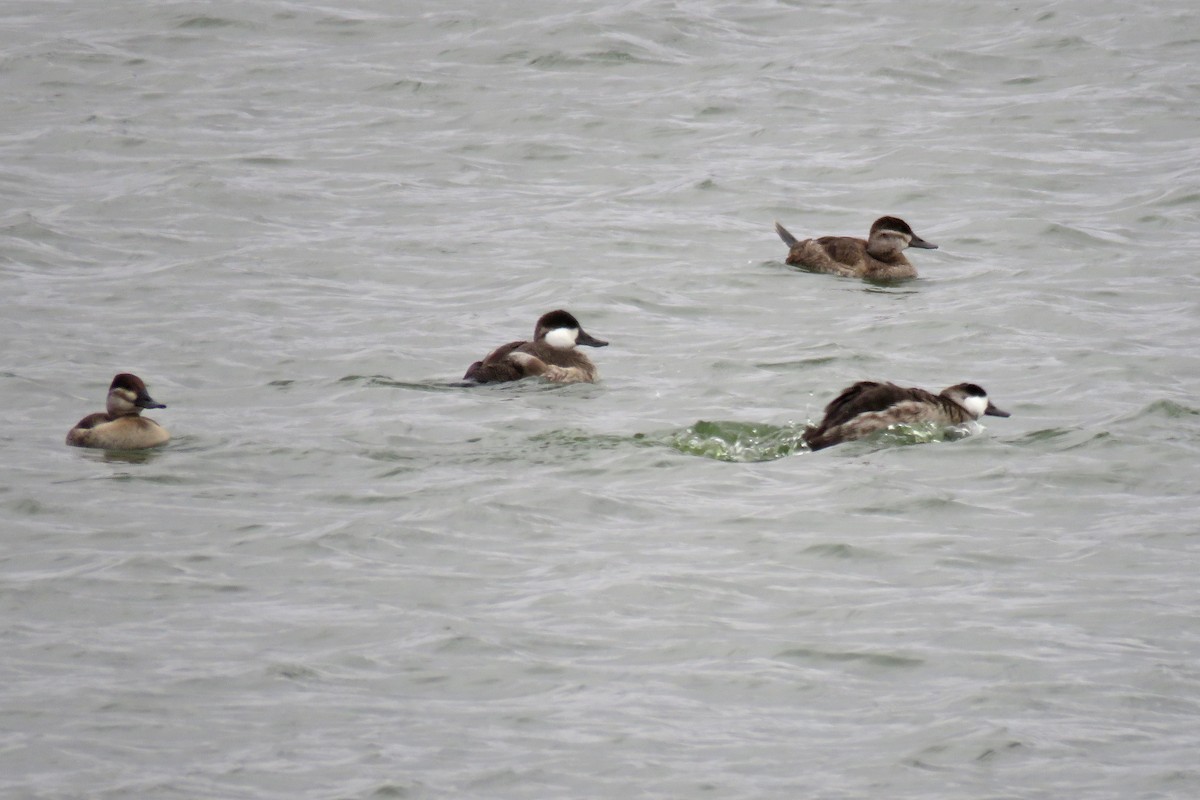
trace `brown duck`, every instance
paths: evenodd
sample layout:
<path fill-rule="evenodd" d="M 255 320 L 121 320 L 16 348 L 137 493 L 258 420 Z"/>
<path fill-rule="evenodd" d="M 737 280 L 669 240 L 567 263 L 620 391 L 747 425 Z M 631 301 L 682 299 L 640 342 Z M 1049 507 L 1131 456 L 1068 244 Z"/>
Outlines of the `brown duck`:
<path fill-rule="evenodd" d="M 888 281 L 915 278 L 918 272 L 902 253 L 906 248 L 937 249 L 937 245 L 918 237 L 906 222 L 896 217 L 884 216 L 873 222 L 867 240 L 843 236 L 827 236 L 814 239 L 798 240 L 776 221 L 775 230 L 789 248 L 786 263 L 812 271 L 879 281 Z"/>
<path fill-rule="evenodd" d="M 946 388 L 936 395 L 920 388 L 905 388 L 889 382 L 861 381 L 847 388 L 826 406 L 824 418 L 819 425 L 809 427 L 802 436 L 813 451 L 844 442 L 861 439 L 895 424 L 931 423 L 943 426 L 952 426 L 979 419 L 983 415 L 1007 417 L 1011 414 L 997 408 L 990 402 L 984 389 L 976 384 L 962 383 Z"/>
<path fill-rule="evenodd" d="M 558 383 L 593 382 L 598 378 L 597 369 L 587 356 L 575 348 L 579 345 L 602 347 L 609 344 L 586 333 L 573 315 L 562 309 L 546 313 L 536 322 L 534 339 L 530 341 L 515 341 L 499 347 L 482 360 L 472 364 L 465 373 L 464 380 L 479 383 L 506 382 L 536 376 Z"/>

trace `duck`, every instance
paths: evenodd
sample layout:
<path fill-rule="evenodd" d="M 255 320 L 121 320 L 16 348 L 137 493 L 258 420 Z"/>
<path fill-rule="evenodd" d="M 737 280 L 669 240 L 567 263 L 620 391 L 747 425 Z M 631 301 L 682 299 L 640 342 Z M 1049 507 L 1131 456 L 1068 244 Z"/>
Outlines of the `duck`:
<path fill-rule="evenodd" d="M 779 223 L 775 223 L 775 231 L 789 248 L 786 263 L 812 271 L 875 281 L 891 281 L 917 278 L 917 270 L 902 253 L 906 248 L 937 249 L 937 245 L 927 241 L 916 235 L 908 223 L 897 217 L 885 216 L 878 219 L 872 224 L 867 240 L 845 236 L 827 236 L 814 239 L 798 240 Z"/>
<path fill-rule="evenodd" d="M 588 334 L 573 315 L 561 308 L 542 315 L 536 322 L 533 341 L 513 341 L 496 349 L 482 360 L 474 362 L 466 371 L 462 380 L 478 384 L 514 381 L 535 376 L 558 383 L 595 382 L 598 378 L 597 368 L 585 354 L 576 349 L 580 345 L 603 347 L 609 343 Z"/>
<path fill-rule="evenodd" d="M 935 394 L 920 388 L 905 388 L 890 382 L 860 381 L 843 390 L 824 410 L 824 417 L 820 424 L 806 429 L 802 437 L 812 451 L 816 451 L 844 442 L 861 439 L 895 424 L 910 424 L 930 423 L 943 426 L 953 426 L 976 420 L 985 415 L 1009 418 L 1010 413 L 997 408 L 989 399 L 985 390 L 975 383 L 958 383 Z"/>
<path fill-rule="evenodd" d="M 90 414 L 79 421 L 67 434 L 66 444 L 71 446 L 120 450 L 135 450 L 152 448 L 166 444 L 170 438 L 168 431 L 152 419 L 140 416 L 142 409 L 161 409 L 167 406 L 152 399 L 142 378 L 129 373 L 120 373 L 114 377 L 109 387 L 106 402 L 106 411 Z"/>

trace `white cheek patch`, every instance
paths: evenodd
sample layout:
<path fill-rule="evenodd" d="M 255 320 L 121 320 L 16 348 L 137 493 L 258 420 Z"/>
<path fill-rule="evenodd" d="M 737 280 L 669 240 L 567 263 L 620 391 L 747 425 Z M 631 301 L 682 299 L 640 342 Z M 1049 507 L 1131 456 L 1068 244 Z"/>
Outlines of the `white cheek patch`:
<path fill-rule="evenodd" d="M 546 335 L 544 341 L 553 348 L 565 350 L 571 349 L 575 347 L 578 334 L 578 329 L 570 328 L 556 328 L 549 331 Z"/>
<path fill-rule="evenodd" d="M 988 405 L 988 401 L 987 397 L 969 396 L 962 401 L 961 405 L 976 419 L 984 415 Z"/>

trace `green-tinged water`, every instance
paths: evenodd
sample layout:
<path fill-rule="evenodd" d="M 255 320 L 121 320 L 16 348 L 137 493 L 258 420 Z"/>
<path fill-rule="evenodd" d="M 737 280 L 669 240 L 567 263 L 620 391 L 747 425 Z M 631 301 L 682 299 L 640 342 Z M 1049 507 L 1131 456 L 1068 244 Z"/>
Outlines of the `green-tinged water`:
<path fill-rule="evenodd" d="M 770 461 L 809 450 L 802 437 L 807 424 L 776 425 L 728 421 L 705 421 L 701 420 L 683 430 L 637 435 L 638 440 L 664 444 L 686 454 L 732 462 L 749 462 Z M 946 428 L 930 424 L 909 425 L 896 423 L 864 440 L 879 446 L 894 446 L 935 442 L 954 441 L 970 433 L 972 426 Z"/>
<path fill-rule="evenodd" d="M 0 22 L 5 111 L 0 117 L 0 271 L 4 472 L 0 501 L 0 798 L 117 800 L 355 798 L 911 798 L 915 800 L 1199 797 L 1199 389 L 1200 27 L 1192 4 L 780 2 L 462 3 L 113 2 L 13 2 Z M 861 379 L 932 389 L 974 381 L 1013 416 L 962 432 L 905 428 L 813 453 L 800 436 L 841 389 Z M 602 376 L 596 385 L 457 386 L 467 366 L 562 306 L 610 346 L 589 351 Z M 861 235 L 882 214 L 899 215 L 940 249 L 912 251 L 917 281 L 874 285 L 788 268 L 775 220 L 797 235 Z M 64 436 L 123 370 L 145 378 L 172 442 L 150 454 L 103 453 L 64 446 Z"/>
<path fill-rule="evenodd" d="M 648 440 L 661 442 L 686 454 L 732 462 L 746 462 L 769 461 L 808 450 L 802 439 L 805 425 L 788 425 L 784 426 L 728 421 L 705 421 L 701 420 L 684 429 L 669 433 L 646 436 Z"/>

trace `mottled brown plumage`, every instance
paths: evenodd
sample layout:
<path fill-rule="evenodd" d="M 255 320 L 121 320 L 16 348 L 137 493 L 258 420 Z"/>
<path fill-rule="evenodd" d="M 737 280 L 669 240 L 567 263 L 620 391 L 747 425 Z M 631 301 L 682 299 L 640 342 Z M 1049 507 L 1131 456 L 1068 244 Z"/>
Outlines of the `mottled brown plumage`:
<path fill-rule="evenodd" d="M 814 239 L 798 240 L 776 221 L 775 228 L 779 236 L 789 248 L 786 263 L 813 271 L 880 281 L 908 279 L 917 277 L 916 269 L 902 253 L 905 248 L 937 249 L 937 245 L 924 240 L 915 234 L 907 223 L 896 217 L 884 216 L 873 223 L 867 240 L 852 237 L 827 236 Z"/>
<path fill-rule="evenodd" d="M 985 391 L 977 384 L 961 383 L 947 388 L 937 395 L 919 388 L 905 388 L 889 382 L 862 381 L 848 387 L 826 406 L 823 421 L 818 425 L 809 427 L 804 434 L 804 440 L 813 451 L 844 442 L 863 438 L 892 425 L 930 423 L 942 426 L 959 425 L 986 415 L 1007 417 L 1011 414 L 995 407 L 988 399 Z"/>
<path fill-rule="evenodd" d="M 562 383 L 581 382 L 594 382 L 598 376 L 597 369 L 587 356 L 576 349 L 577 344 L 601 348 L 609 343 L 587 335 L 574 316 L 563 310 L 556 310 L 543 315 L 536 323 L 534 340 L 510 342 L 496 349 L 485 358 L 472 364 L 465 373 L 464 380 L 479 383 L 507 382 L 535 376 Z"/>

